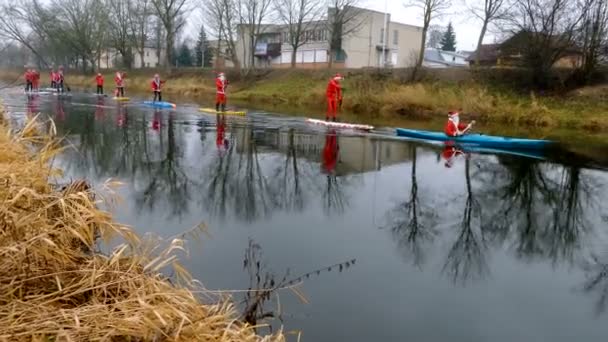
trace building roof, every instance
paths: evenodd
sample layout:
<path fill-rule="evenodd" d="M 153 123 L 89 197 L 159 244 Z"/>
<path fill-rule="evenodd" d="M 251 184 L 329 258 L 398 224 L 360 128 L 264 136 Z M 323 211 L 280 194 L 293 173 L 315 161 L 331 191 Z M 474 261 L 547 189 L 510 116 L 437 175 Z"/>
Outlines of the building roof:
<path fill-rule="evenodd" d="M 450 60 L 446 60 L 443 55 L 446 55 L 458 57 L 465 58 L 465 56 L 456 52 L 439 50 L 440 49 L 434 49 L 430 48 L 425 50 L 424 61 L 429 62 L 441 64 L 448 66 L 462 66 L 462 63 L 456 63 Z"/>
<path fill-rule="evenodd" d="M 465 59 L 468 61 L 475 61 L 479 54 L 479 62 L 490 62 L 498 60 L 499 55 L 500 51 L 500 44 L 482 44 L 478 50 L 474 52 Z"/>

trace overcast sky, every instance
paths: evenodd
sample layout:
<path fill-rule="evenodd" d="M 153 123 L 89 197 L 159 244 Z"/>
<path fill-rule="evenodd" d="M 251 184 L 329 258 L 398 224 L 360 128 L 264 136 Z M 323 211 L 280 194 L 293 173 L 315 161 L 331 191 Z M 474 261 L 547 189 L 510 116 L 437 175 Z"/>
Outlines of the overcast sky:
<path fill-rule="evenodd" d="M 467 9 L 462 0 L 452 0 L 453 5 L 446 15 L 433 20 L 431 24 L 436 24 L 446 26 L 451 21 L 455 30 L 458 50 L 475 50 L 481 27 L 481 22 L 475 17 L 468 13 Z M 388 11 L 391 15 L 391 21 L 394 21 L 418 26 L 422 26 L 422 10 L 416 7 L 404 7 L 404 0 L 387 0 L 388 6 Z M 385 8 L 385 0 L 362 0 L 362 7 L 364 7 L 384 12 Z M 487 32 L 484 42 L 492 42 L 494 38 L 491 32 Z"/>

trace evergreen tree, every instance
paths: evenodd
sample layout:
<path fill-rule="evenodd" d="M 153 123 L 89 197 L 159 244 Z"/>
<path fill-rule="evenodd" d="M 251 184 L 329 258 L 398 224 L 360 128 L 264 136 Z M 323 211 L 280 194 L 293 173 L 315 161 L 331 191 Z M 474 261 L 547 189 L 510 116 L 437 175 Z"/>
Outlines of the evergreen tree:
<path fill-rule="evenodd" d="M 210 45 L 208 40 L 206 34 L 204 26 L 201 27 L 198 38 L 194 51 L 195 55 L 194 58 L 196 62 L 196 66 L 201 67 L 207 67 L 211 66 L 212 57 L 212 53 Z"/>
<path fill-rule="evenodd" d="M 177 52 L 177 65 L 180 67 L 189 67 L 193 65 L 193 60 L 191 50 L 186 43 L 182 43 L 179 48 Z"/>
<path fill-rule="evenodd" d="M 451 22 L 450 22 L 441 40 L 441 49 L 445 51 L 456 51 L 456 38 L 454 30 Z"/>

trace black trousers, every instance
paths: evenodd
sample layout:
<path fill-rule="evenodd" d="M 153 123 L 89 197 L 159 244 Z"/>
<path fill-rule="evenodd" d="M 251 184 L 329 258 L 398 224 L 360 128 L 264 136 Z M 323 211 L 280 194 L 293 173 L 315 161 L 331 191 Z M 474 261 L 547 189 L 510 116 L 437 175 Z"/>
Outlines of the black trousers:
<path fill-rule="evenodd" d="M 27 81 L 26 83 L 26 87 L 25 90 L 28 91 L 32 91 L 33 89 L 33 83 L 31 81 Z"/>
<path fill-rule="evenodd" d="M 118 93 L 118 94 L 120 97 L 124 97 L 124 87 L 117 87 Z"/>
<path fill-rule="evenodd" d="M 103 86 L 101 85 L 97 85 L 97 94 L 99 94 L 103 95 Z"/>
<path fill-rule="evenodd" d="M 154 100 L 152 101 L 162 101 L 162 95 L 160 91 L 154 91 Z"/>

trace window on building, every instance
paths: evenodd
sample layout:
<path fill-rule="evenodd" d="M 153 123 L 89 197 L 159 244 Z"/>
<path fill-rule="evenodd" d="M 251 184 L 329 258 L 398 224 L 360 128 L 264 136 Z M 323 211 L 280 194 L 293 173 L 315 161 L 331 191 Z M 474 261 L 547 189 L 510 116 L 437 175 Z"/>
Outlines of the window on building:
<path fill-rule="evenodd" d="M 149 68 L 150 67 L 150 63 L 147 63 L 146 66 L 147 67 Z"/>
<path fill-rule="evenodd" d="M 398 33 L 399 33 L 398 30 L 394 30 L 393 35 L 393 43 L 394 45 L 398 45 L 399 38 Z"/>
<path fill-rule="evenodd" d="M 149 57 L 149 51 L 146 52 L 146 57 Z"/>
<path fill-rule="evenodd" d="M 384 39 L 385 33 L 384 28 L 381 28 L 380 31 L 380 44 L 383 44 L 384 43 Z"/>

